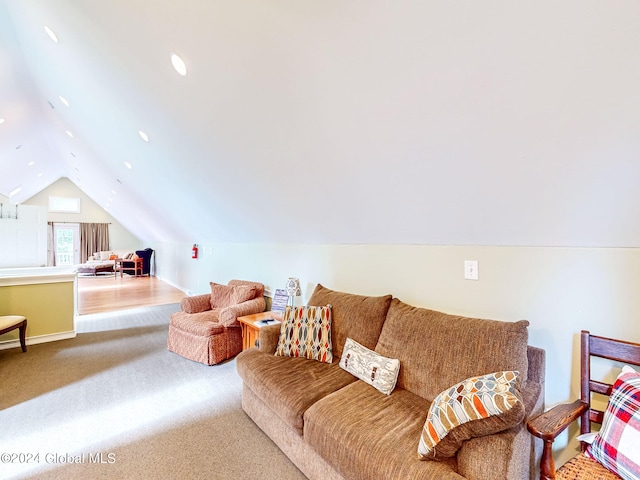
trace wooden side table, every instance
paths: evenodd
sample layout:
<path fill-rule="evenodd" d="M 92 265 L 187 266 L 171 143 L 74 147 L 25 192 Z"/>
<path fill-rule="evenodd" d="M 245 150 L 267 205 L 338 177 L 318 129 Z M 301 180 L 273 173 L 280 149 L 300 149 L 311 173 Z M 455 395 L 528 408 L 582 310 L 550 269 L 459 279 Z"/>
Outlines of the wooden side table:
<path fill-rule="evenodd" d="M 261 328 L 267 325 L 272 325 L 281 323 L 282 317 L 282 313 L 280 312 L 268 311 L 255 314 L 239 317 L 238 318 L 242 328 L 243 350 L 253 347 L 259 338 L 260 327 Z M 276 322 L 263 323 L 262 320 L 267 320 L 272 318 Z"/>
<path fill-rule="evenodd" d="M 118 270 L 122 279 L 123 275 L 123 271 L 134 271 L 134 277 L 143 276 L 143 259 L 139 257 L 137 258 L 128 259 L 126 260 L 121 258 L 115 259 L 114 264 L 114 269 L 117 277 Z M 124 262 L 133 262 L 133 267 L 124 267 Z"/>

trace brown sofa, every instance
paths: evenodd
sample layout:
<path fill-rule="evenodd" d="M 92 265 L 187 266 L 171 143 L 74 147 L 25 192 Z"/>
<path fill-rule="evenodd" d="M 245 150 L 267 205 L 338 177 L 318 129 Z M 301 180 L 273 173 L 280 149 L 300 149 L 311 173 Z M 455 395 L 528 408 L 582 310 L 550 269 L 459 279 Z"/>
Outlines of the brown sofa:
<path fill-rule="evenodd" d="M 280 325 L 261 328 L 259 349 L 244 350 L 236 359 L 238 372 L 243 381 L 242 408 L 309 479 L 434 479 L 513 480 L 533 478 L 540 448 L 526 430 L 526 419 L 543 411 L 544 389 L 544 351 L 528 345 L 527 321 L 503 322 L 454 316 L 408 305 L 390 296 L 370 297 L 333 291 L 318 284 L 308 304 L 317 306 L 332 304 L 333 363 L 329 364 L 303 358 L 275 356 Z M 470 439 L 464 442 L 454 457 L 442 461 L 420 460 L 416 451 L 431 401 L 442 391 L 467 378 L 504 370 L 520 371 L 517 387 L 525 410 L 525 419 L 514 427 L 498 433 Z M 347 337 L 384 356 L 400 360 L 400 369 L 396 386 L 391 395 L 385 395 L 341 368 L 339 362 Z"/>

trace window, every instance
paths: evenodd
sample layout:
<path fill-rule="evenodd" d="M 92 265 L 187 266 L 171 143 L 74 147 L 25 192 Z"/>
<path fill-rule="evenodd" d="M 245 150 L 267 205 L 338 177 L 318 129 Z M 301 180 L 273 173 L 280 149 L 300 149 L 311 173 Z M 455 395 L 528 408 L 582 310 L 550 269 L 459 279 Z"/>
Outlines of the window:
<path fill-rule="evenodd" d="M 49 196 L 49 212 L 74 213 L 80 213 L 80 198 L 66 197 L 61 197 Z"/>

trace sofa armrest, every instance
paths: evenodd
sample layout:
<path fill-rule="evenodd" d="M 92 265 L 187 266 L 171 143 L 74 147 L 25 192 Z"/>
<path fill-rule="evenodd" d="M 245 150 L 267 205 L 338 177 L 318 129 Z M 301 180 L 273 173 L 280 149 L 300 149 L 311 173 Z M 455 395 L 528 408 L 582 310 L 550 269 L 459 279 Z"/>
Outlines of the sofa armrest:
<path fill-rule="evenodd" d="M 219 323 L 222 325 L 229 326 L 237 321 L 237 317 L 263 312 L 266 307 L 266 303 L 264 297 L 260 296 L 260 297 L 221 309 L 219 316 Z"/>
<path fill-rule="evenodd" d="M 276 324 L 272 325 L 268 325 L 261 328 L 260 332 L 259 351 L 269 354 L 273 355 L 275 353 L 279 340 L 280 332 L 281 328 L 281 324 Z"/>
<path fill-rule="evenodd" d="M 534 440 L 525 427 L 525 421 L 512 428 L 496 434 L 479 437 L 464 442 L 457 455 L 458 465 L 458 472 L 465 478 L 472 480 L 492 480 L 496 478 L 530 478 L 530 472 L 537 467 L 539 455 L 531 452 L 539 452 L 535 445 Z M 528 381 L 522 389 L 521 394 L 527 418 L 542 413 L 544 402 L 544 389 L 542 383 Z"/>
<path fill-rule="evenodd" d="M 184 297 L 181 301 L 181 310 L 186 313 L 190 314 L 203 312 L 211 309 L 211 300 L 210 302 L 211 294 L 204 294 L 188 297 Z"/>
<path fill-rule="evenodd" d="M 544 443 L 540 467 L 543 478 L 552 478 L 555 471 L 555 467 L 552 452 L 553 441 L 561 433 L 574 421 L 590 408 L 588 404 L 578 399 L 570 404 L 563 404 L 557 405 L 546 412 L 528 422 L 527 427 L 530 433 L 535 436 L 542 439 Z"/>

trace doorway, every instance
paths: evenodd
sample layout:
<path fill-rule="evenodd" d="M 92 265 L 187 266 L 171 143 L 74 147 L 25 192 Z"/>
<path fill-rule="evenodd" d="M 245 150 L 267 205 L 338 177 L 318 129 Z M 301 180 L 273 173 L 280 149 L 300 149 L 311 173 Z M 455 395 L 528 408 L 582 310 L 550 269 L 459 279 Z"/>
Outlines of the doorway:
<path fill-rule="evenodd" d="M 53 228 L 53 239 L 55 255 L 55 265 L 59 266 L 72 265 L 76 265 L 80 263 L 80 239 L 79 224 L 75 223 L 66 224 L 54 223 Z"/>

